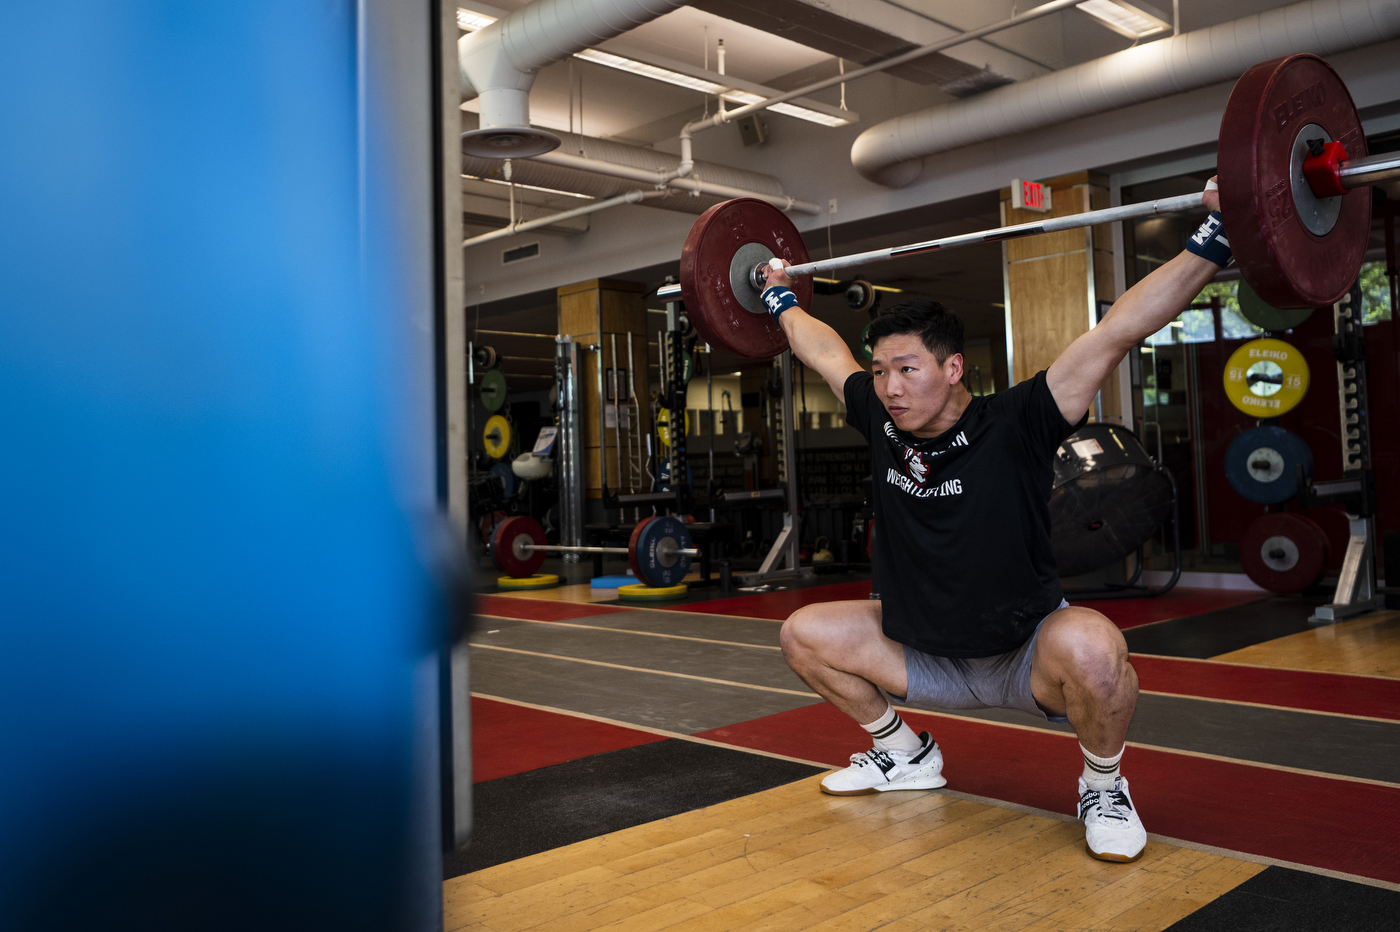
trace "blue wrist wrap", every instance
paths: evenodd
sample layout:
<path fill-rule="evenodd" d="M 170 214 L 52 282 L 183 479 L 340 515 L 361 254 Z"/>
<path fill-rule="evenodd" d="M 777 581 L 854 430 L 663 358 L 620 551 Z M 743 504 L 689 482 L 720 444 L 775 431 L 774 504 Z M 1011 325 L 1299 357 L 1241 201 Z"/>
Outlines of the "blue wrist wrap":
<path fill-rule="evenodd" d="M 761 299 L 767 308 L 772 318 L 776 321 L 783 311 L 798 304 L 795 294 L 787 288 L 782 286 L 771 286 L 762 292 Z"/>
<path fill-rule="evenodd" d="M 1224 230 L 1220 211 L 1213 211 L 1193 235 L 1188 238 L 1185 249 L 1224 268 L 1229 266 L 1233 261 L 1232 252 Z"/>

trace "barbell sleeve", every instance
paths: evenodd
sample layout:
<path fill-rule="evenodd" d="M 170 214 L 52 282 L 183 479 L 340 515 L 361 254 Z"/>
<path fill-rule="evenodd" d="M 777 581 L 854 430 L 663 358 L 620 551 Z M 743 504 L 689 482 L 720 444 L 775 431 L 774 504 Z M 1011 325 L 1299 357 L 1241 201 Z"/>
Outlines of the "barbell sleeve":
<path fill-rule="evenodd" d="M 536 550 L 587 553 L 596 553 L 629 554 L 629 548 L 564 545 L 542 545 L 530 543 L 520 543 L 515 546 L 519 549 L 527 552 Z M 694 548 L 677 548 L 674 553 L 690 556 L 700 556 L 701 552 Z"/>

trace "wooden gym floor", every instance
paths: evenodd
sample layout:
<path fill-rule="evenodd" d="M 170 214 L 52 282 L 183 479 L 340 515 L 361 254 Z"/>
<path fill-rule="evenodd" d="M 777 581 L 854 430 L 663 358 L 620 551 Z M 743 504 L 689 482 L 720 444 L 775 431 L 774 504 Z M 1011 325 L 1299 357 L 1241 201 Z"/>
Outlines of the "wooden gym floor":
<path fill-rule="evenodd" d="M 475 799 L 473 843 L 448 858 L 444 890 L 446 930 L 518 930 L 1057 929 L 1189 930 L 1396 929 L 1400 918 L 1400 611 L 1310 629 L 1302 602 L 1253 593 L 1177 590 L 1160 599 L 1093 603 L 1125 630 L 1143 689 L 1123 766 L 1151 837 L 1145 855 L 1133 865 L 1108 864 L 1088 857 L 1074 813 L 1079 752 L 1070 730 L 1006 711 L 945 715 L 904 709 L 915 729 L 931 731 L 945 751 L 945 789 L 836 799 L 818 791 L 820 776 L 870 744 L 865 733 L 807 690 L 785 666 L 775 643 L 780 620 L 808 601 L 865 597 L 870 581 L 855 577 L 823 577 L 779 591 L 722 597 L 702 590 L 682 604 L 625 605 L 586 585 L 478 598 L 472 665 Z"/>

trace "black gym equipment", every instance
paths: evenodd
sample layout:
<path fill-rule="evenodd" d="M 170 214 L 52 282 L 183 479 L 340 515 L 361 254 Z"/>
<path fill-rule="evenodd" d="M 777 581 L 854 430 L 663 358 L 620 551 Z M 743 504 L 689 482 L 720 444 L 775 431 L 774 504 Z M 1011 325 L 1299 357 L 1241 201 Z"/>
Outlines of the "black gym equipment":
<path fill-rule="evenodd" d="M 1128 582 L 1097 588 L 1066 588 L 1066 597 L 1078 600 L 1110 598 L 1154 597 L 1169 591 L 1179 581 L 1181 566 L 1176 484 L 1169 471 L 1153 461 L 1135 433 L 1116 424 L 1091 423 L 1064 440 L 1054 459 L 1054 479 L 1049 503 L 1052 543 L 1060 576 L 1077 576 L 1105 566 L 1136 551 L 1137 568 Z M 1142 546 L 1170 518 L 1174 557 L 1174 570 L 1168 582 L 1160 587 L 1138 586 L 1143 564 Z"/>

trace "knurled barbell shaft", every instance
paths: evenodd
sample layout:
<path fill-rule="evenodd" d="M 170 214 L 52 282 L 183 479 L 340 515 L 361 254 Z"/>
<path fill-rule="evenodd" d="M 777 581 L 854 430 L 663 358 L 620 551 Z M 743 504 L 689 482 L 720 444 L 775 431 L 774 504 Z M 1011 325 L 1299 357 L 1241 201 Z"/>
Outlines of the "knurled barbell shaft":
<path fill-rule="evenodd" d="M 791 277 L 817 274 L 869 263 L 982 243 L 998 242 L 1021 237 L 1083 228 L 1091 226 L 1196 209 L 1203 206 L 1203 194 L 1189 194 L 1134 204 L 1096 210 L 958 235 L 902 246 L 890 247 L 789 266 L 786 273 Z M 1340 164 L 1339 175 L 1343 186 L 1350 189 L 1400 178 L 1400 153 L 1386 153 L 1346 161 Z M 760 289 L 762 268 L 760 264 L 751 277 L 751 284 Z M 663 287 L 657 294 L 672 293 Z"/>
<path fill-rule="evenodd" d="M 517 545 L 518 549 L 529 552 L 537 550 L 550 551 L 562 551 L 584 553 L 598 553 L 629 554 L 629 548 L 562 545 L 541 545 L 530 543 L 522 543 Z M 690 556 L 700 556 L 700 550 L 692 548 L 677 548 L 674 553 Z"/>

